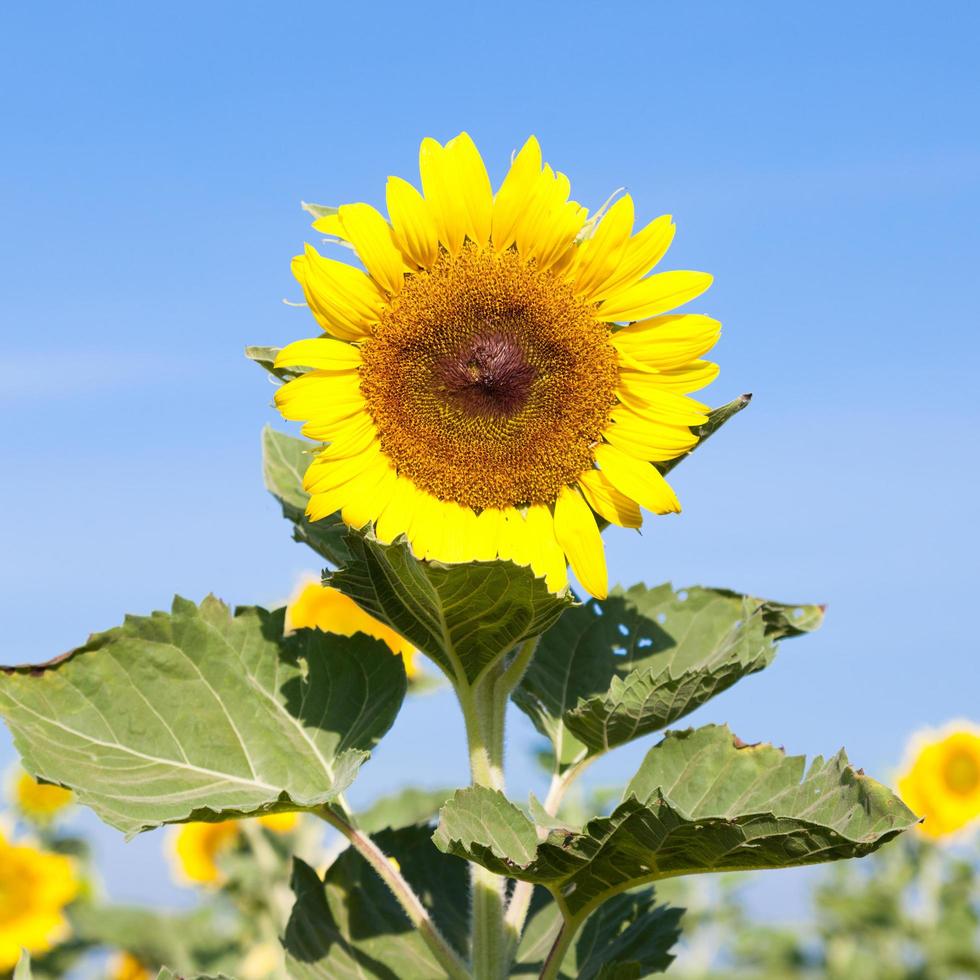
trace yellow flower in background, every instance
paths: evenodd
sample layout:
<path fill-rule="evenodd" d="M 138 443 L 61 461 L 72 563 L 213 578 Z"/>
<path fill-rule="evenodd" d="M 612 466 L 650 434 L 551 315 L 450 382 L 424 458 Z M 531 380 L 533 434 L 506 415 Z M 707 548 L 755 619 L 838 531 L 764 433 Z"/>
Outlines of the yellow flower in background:
<path fill-rule="evenodd" d="M 0 833 L 0 973 L 10 970 L 17 964 L 23 948 L 33 955 L 43 954 L 68 935 L 69 929 L 63 908 L 77 896 L 79 883 L 72 860 L 64 856 L 46 852 L 29 845 L 9 843 Z"/>
<path fill-rule="evenodd" d="M 910 808 L 925 819 L 919 827 L 922 833 L 935 838 L 945 837 L 980 819 L 980 729 L 968 723 L 952 723 L 939 732 L 922 732 L 912 740 L 905 769 L 898 781 L 899 794 Z"/>
<path fill-rule="evenodd" d="M 314 580 L 301 586 L 287 606 L 286 629 L 291 630 L 303 628 L 317 628 L 326 632 L 347 636 L 361 632 L 385 642 L 393 652 L 402 656 L 407 677 L 411 680 L 421 673 L 416 661 L 416 650 L 407 640 L 363 610 L 348 596 L 336 589 L 322 586 Z"/>
<path fill-rule="evenodd" d="M 181 825 L 174 834 L 172 840 L 172 853 L 175 870 L 179 878 L 188 883 L 215 886 L 220 884 L 223 878 L 219 863 L 220 857 L 234 846 L 240 832 L 238 819 L 214 822 L 192 822 Z M 256 819 L 260 824 L 277 833 L 290 833 L 298 824 L 299 814 L 294 812 L 265 815 Z"/>
<path fill-rule="evenodd" d="M 116 955 L 110 963 L 108 975 L 110 980 L 150 980 L 152 975 L 150 969 L 138 959 L 128 952 L 124 952 Z"/>
<path fill-rule="evenodd" d="M 354 529 L 371 525 L 383 543 L 405 534 L 416 557 L 451 563 L 501 558 L 529 566 L 556 592 L 567 585 L 566 558 L 584 587 L 597 598 L 607 595 L 606 565 L 596 515 L 622 527 L 639 528 L 642 508 L 660 515 L 681 510 L 675 494 L 652 463 L 678 457 L 697 443 L 689 428 L 705 422 L 707 407 L 687 396 L 715 379 L 717 366 L 700 359 L 719 339 L 719 322 L 702 315 L 668 313 L 704 292 L 712 281 L 706 273 L 682 271 L 646 275 L 666 253 L 675 232 L 670 216 L 659 217 L 634 233 L 634 205 L 628 194 L 590 219 L 585 208 L 569 198 L 569 179 L 543 163 L 537 139 L 528 139 L 494 195 L 483 161 L 466 132 L 444 145 L 425 138 L 420 149 L 421 194 L 402 178 L 388 179 L 387 219 L 365 203 L 350 204 L 314 222 L 314 228 L 352 245 L 367 271 L 324 257 L 310 246 L 292 264 L 311 311 L 327 336 L 293 342 L 279 353 L 276 366 L 313 369 L 278 389 L 275 402 L 286 419 L 304 421 L 303 434 L 326 445 L 304 475 L 311 521 L 337 512 Z"/>
<path fill-rule="evenodd" d="M 38 824 L 48 823 L 73 802 L 73 795 L 70 790 L 54 785 L 40 783 L 27 773 L 22 771 L 16 777 L 13 796 L 18 809 L 24 816 Z"/>

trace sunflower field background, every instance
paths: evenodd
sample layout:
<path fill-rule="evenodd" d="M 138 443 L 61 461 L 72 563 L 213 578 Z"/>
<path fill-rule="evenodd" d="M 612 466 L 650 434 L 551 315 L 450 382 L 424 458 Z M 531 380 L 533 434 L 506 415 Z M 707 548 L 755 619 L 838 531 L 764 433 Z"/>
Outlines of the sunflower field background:
<path fill-rule="evenodd" d="M 656 901 L 687 910 L 671 973 L 681 977 L 977 977 L 978 879 L 972 754 L 980 707 L 971 614 L 976 560 L 978 301 L 980 158 L 974 4 L 831 4 L 803 10 L 768 2 L 739 7 L 722 3 L 369 6 L 209 4 L 6 7 L 0 15 L 0 154 L 3 474 L 0 483 L 4 632 L 0 663 L 41 663 L 134 615 L 168 607 L 172 594 L 274 608 L 294 599 L 291 629 L 343 619 L 336 599 L 307 589 L 320 577 L 317 556 L 293 542 L 279 502 L 264 490 L 259 432 L 276 421 L 268 376 L 240 355 L 248 343 L 283 347 L 315 329 L 287 262 L 305 240 L 322 247 L 299 203 L 364 201 L 383 210 L 388 175 L 417 176 L 419 140 L 472 133 L 497 187 L 530 133 L 571 177 L 575 199 L 596 211 L 620 181 L 636 205 L 636 229 L 669 212 L 679 228 L 664 268 L 711 270 L 715 284 L 691 309 L 722 320 L 718 380 L 695 397 L 717 407 L 751 391 L 754 400 L 670 477 L 685 513 L 603 533 L 610 582 L 715 586 L 828 608 L 820 631 L 786 644 L 777 663 L 684 719 L 684 726 L 724 722 L 747 744 L 777 740 L 790 754 L 847 752 L 927 821 L 871 857 L 830 867 L 661 882 Z M 80 806 L 33 796 L 4 730 L 0 758 L 8 782 L 0 822 L 0 973 L 13 968 L 20 946 L 33 946 L 35 975 L 143 977 L 166 963 L 178 971 L 277 976 L 293 853 L 321 871 L 337 859 L 338 838 L 292 815 L 153 831 L 127 841 Z M 467 783 L 466 739 L 451 692 L 433 667 L 380 625 L 371 634 L 403 655 L 410 689 L 403 710 L 349 793 L 354 808 L 390 820 L 384 797 L 412 785 L 398 812 L 426 819 L 442 790 Z M 650 742 L 606 755 L 586 772 L 563 817 L 608 812 Z M 509 712 L 507 793 L 517 801 L 541 791 L 547 747 L 524 714 Z M 36 876 L 36 907 L 18 890 Z"/>

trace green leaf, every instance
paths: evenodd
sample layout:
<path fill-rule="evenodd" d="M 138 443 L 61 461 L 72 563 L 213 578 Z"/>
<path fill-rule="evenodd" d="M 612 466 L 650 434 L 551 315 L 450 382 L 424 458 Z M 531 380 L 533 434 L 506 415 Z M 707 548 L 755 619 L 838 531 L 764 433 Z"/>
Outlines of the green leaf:
<path fill-rule="evenodd" d="M 713 871 L 793 867 L 868 854 L 916 822 L 916 817 L 887 789 L 851 767 L 842 751 L 830 759 L 816 758 L 806 773 L 803 757 L 790 757 L 770 745 L 743 746 L 722 726 L 670 733 L 650 751 L 613 814 L 590 821 L 581 832 L 553 831 L 539 844 L 533 823 L 500 793 L 479 786 L 461 790 L 443 807 L 435 841 L 440 849 L 477 862 L 499 874 L 543 884 L 561 895 L 572 915 L 580 915 L 611 895 L 664 877 Z"/>
<path fill-rule="evenodd" d="M 322 883 L 306 864 L 296 859 L 293 884 L 297 899 L 284 937 L 289 974 L 298 980 L 317 978 L 328 980 L 370 977 L 385 980 L 443 980 L 445 974 L 382 880 L 358 853 L 349 848 L 330 866 Z M 447 940 L 463 955 L 467 949 L 469 924 L 468 875 L 466 863 L 439 853 L 431 843 L 431 827 L 421 826 L 382 831 L 373 838 L 385 853 L 398 861 L 402 873 L 418 894 Z"/>
<path fill-rule="evenodd" d="M 684 910 L 655 904 L 654 890 L 650 888 L 615 896 L 604 903 L 589 916 L 576 942 L 565 955 L 560 976 L 566 980 L 636 980 L 667 969 L 674 958 L 670 951 L 680 936 L 680 920 Z M 554 900 L 534 907 L 524 932 L 512 972 L 513 976 L 537 975 L 562 923 L 560 911 Z"/>
<path fill-rule="evenodd" d="M 82 903 L 69 910 L 73 935 L 87 944 L 125 950 L 144 963 L 152 964 L 167 963 L 185 972 L 228 965 L 228 957 L 237 947 L 235 936 L 227 930 L 227 924 L 216 918 L 212 909 L 204 908 L 185 913 L 169 913 L 143 908 Z"/>
<path fill-rule="evenodd" d="M 304 513 L 310 496 L 303 490 L 303 476 L 311 461 L 311 452 L 315 451 L 317 445 L 307 440 L 293 438 L 266 426 L 262 434 L 264 479 L 266 487 L 279 502 L 284 516 L 294 524 L 294 539 L 307 545 L 333 565 L 340 566 L 346 563 L 348 555 L 345 539 L 347 528 L 340 516 L 339 512 L 315 522 L 308 521 Z"/>
<path fill-rule="evenodd" d="M 788 606 L 724 590 L 693 587 L 675 592 L 669 584 L 649 589 L 641 584 L 627 590 L 615 589 L 605 601 L 593 601 L 568 611 L 542 638 L 534 658 L 513 697 L 543 735 L 550 739 L 560 769 L 666 727 L 747 675 L 771 664 L 779 638 L 795 636 L 819 627 L 823 616 L 822 606 Z"/>
<path fill-rule="evenodd" d="M 353 598 L 364 609 L 393 628 L 431 658 L 456 682 L 473 684 L 488 667 L 525 640 L 537 636 L 550 627 L 573 600 L 569 593 L 555 595 L 528 569 L 504 560 L 453 565 L 417 561 L 404 541 L 385 546 L 369 535 L 351 533 L 346 540 L 351 557 L 346 566 L 328 577 L 329 584 Z"/>
<path fill-rule="evenodd" d="M 373 746 L 393 722 L 405 694 L 404 666 L 382 642 L 360 634 L 347 638 L 308 629 L 283 638 L 283 613 L 246 607 L 232 617 L 225 605 L 210 596 L 199 607 L 178 597 L 171 613 L 127 618 L 123 626 L 93 637 L 86 646 L 45 665 L 4 669 L 0 676 L 0 708 L 30 773 L 72 789 L 108 823 L 130 834 L 168 823 L 317 807 L 333 800 L 349 786 Z"/>
<path fill-rule="evenodd" d="M 245 347 L 245 356 L 257 364 L 274 377 L 285 382 L 305 374 L 310 369 L 303 367 L 291 367 L 279 368 L 275 367 L 275 360 L 281 348 L 266 346 L 257 346 L 253 345 Z"/>
<path fill-rule="evenodd" d="M 360 829 L 372 834 L 389 827 L 404 827 L 412 824 L 432 822 L 437 816 L 441 806 L 454 793 L 451 788 L 431 790 L 425 790 L 413 787 L 378 799 L 365 811 L 357 815 L 356 822 Z"/>
<path fill-rule="evenodd" d="M 685 454 L 663 462 L 658 462 L 654 464 L 662 474 L 666 474 L 686 459 L 712 435 L 738 413 L 748 406 L 753 396 L 749 393 L 741 395 L 732 401 L 709 412 L 707 421 L 701 425 L 692 427 L 692 432 L 699 436 L 697 444 Z"/>

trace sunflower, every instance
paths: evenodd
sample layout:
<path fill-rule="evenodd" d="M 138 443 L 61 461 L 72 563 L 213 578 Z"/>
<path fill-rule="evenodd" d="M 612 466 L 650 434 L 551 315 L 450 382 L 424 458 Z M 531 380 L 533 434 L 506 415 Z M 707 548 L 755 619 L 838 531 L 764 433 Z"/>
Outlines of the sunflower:
<path fill-rule="evenodd" d="M 78 895 L 79 883 L 72 860 L 65 856 L 46 852 L 26 844 L 11 844 L 0 834 L 0 974 L 11 969 L 18 963 L 22 948 L 33 954 L 45 953 L 68 935 L 69 929 L 63 908 Z"/>
<path fill-rule="evenodd" d="M 913 737 L 904 771 L 898 781 L 899 794 L 912 810 L 925 818 L 920 828 L 923 833 L 934 838 L 946 837 L 980 819 L 980 729 L 967 723 L 952 723 L 939 733 L 925 732 Z"/>
<path fill-rule="evenodd" d="M 213 822 L 190 822 L 182 825 L 172 836 L 172 855 L 174 867 L 178 877 L 186 883 L 218 886 L 224 881 L 219 862 L 221 855 L 230 850 L 237 841 L 240 830 L 238 819 Z M 289 833 L 297 826 L 299 814 L 292 812 L 270 814 L 257 818 L 259 824 L 276 833 Z"/>
<path fill-rule="evenodd" d="M 302 628 L 317 628 L 323 631 L 346 636 L 361 632 L 383 641 L 393 653 L 402 657 L 408 680 L 416 679 L 421 672 L 416 662 L 416 650 L 411 644 L 389 627 L 368 614 L 349 597 L 337 589 L 321 586 L 317 581 L 308 581 L 301 585 L 287 606 L 286 629 L 291 630 Z"/>
<path fill-rule="evenodd" d="M 530 567 L 555 592 L 567 587 L 566 561 L 592 596 L 608 593 L 604 552 L 596 517 L 630 529 L 641 526 L 641 507 L 658 515 L 680 511 L 679 501 L 654 464 L 689 451 L 697 441 L 690 428 L 706 421 L 707 406 L 687 397 L 716 378 L 717 366 L 700 359 L 717 341 L 721 325 L 704 315 L 668 313 L 707 290 L 711 276 L 686 270 L 648 274 L 664 255 L 675 233 L 670 216 L 661 216 L 634 233 L 634 205 L 628 194 L 593 216 L 571 199 L 569 179 L 543 163 L 539 144 L 532 136 L 516 155 L 496 195 L 474 141 L 465 132 L 443 145 L 427 137 L 419 150 L 422 193 L 401 178 L 390 177 L 386 189 L 388 220 L 364 202 L 347 205 L 314 221 L 314 228 L 352 247 L 367 271 L 321 255 L 309 245 L 292 267 L 324 336 L 291 343 L 278 354 L 277 366 L 310 369 L 276 391 L 276 405 L 287 420 L 304 421 L 303 434 L 324 444 L 304 475 L 311 521 L 338 512 L 353 529 L 371 527 L 384 544 L 405 534 L 416 557 L 448 563 L 502 558 Z"/>
<path fill-rule="evenodd" d="M 127 952 L 122 952 L 115 955 L 109 963 L 108 976 L 110 980 L 151 980 L 151 972 L 148 966 L 132 954 Z"/>
<path fill-rule="evenodd" d="M 22 770 L 15 778 L 13 797 L 17 808 L 23 815 L 36 824 L 45 824 L 50 822 L 74 801 L 72 791 L 56 785 L 41 783 Z"/>

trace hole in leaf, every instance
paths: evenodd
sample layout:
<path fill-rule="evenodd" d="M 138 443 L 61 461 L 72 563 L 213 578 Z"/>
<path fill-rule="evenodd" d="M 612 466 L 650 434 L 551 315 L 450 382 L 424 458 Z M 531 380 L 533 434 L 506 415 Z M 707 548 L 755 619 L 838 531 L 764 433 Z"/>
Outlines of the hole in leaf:
<path fill-rule="evenodd" d="M 797 607 L 799 608 L 794 609 L 792 614 L 794 618 L 799 619 L 804 615 L 804 609 Z"/>
<path fill-rule="evenodd" d="M 630 631 L 626 625 L 622 623 L 617 624 L 617 628 L 620 634 L 624 636 L 629 636 Z"/>
<path fill-rule="evenodd" d="M 688 593 L 686 590 L 682 590 L 677 593 L 677 600 L 683 602 L 688 598 Z"/>
<path fill-rule="evenodd" d="M 660 612 L 656 617 L 657 623 L 662 624 L 666 623 L 667 619 L 666 613 Z"/>
<path fill-rule="evenodd" d="M 640 648 L 644 648 L 652 646 L 653 642 L 652 638 L 646 637 L 641 637 L 636 644 Z"/>
<path fill-rule="evenodd" d="M 626 647 L 617 644 L 612 647 L 612 651 L 614 655 L 619 656 L 624 656 L 628 653 Z"/>

